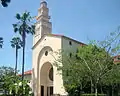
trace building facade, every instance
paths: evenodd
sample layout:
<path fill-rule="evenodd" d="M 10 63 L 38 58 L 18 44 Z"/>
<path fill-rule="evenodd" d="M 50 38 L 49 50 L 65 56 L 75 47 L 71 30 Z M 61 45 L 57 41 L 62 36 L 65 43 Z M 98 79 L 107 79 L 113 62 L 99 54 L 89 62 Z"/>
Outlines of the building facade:
<path fill-rule="evenodd" d="M 32 88 L 35 96 L 51 96 L 54 94 L 59 94 L 63 96 L 65 95 L 66 96 L 67 94 L 63 85 L 63 82 L 62 75 L 60 75 L 58 71 L 56 66 L 53 65 L 54 61 L 55 63 L 55 58 L 57 59 L 59 55 L 59 54 L 54 53 L 60 51 L 58 50 L 63 50 L 69 52 L 76 52 L 78 46 L 82 46 L 84 44 L 82 43 L 65 36 L 61 35 L 52 34 L 52 23 L 48 20 L 50 20 L 49 11 L 49 10 L 47 7 L 47 2 L 45 1 L 41 1 L 40 6 L 40 7 L 38 10 L 38 16 L 36 17 L 37 21 L 35 25 L 35 33 L 33 37 L 33 46 L 32 51 L 33 49 L 32 61 Z M 60 65 L 62 65 L 61 62 Z"/>

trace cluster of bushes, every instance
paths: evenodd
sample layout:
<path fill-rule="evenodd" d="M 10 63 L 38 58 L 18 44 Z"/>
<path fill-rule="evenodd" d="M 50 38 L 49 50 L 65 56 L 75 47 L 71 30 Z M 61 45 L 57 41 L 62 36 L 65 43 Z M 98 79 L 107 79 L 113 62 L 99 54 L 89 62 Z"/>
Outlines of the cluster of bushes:
<path fill-rule="evenodd" d="M 96 96 L 96 94 L 83 94 L 80 96 Z M 97 94 L 97 96 L 106 96 L 106 94 Z"/>

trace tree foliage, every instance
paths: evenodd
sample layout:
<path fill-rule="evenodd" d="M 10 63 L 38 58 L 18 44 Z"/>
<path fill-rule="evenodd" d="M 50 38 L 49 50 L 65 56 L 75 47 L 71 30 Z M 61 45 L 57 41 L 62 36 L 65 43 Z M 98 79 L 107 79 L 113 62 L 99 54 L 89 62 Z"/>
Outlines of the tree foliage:
<path fill-rule="evenodd" d="M 113 62 L 113 57 L 107 49 L 109 46 L 105 47 L 101 46 L 97 43 L 98 44 L 93 43 L 86 46 L 79 47 L 77 53 L 73 53 L 72 57 L 70 57 L 65 51 L 65 53 L 63 52 L 59 53 L 60 57 L 55 61 L 55 66 L 57 66 L 58 70 L 62 71 L 63 80 L 66 91 L 72 96 L 79 96 L 82 91 L 86 93 L 87 92 L 96 93 L 96 96 L 97 96 L 98 93 L 102 93 L 103 92 L 102 88 L 104 87 L 102 86 L 107 86 L 117 84 L 120 82 L 120 74 L 119 76 L 120 65 L 115 65 Z M 60 63 L 64 64 L 61 67 Z M 92 90 L 89 90 L 90 89 Z"/>
<path fill-rule="evenodd" d="M 31 93 L 32 91 L 28 84 L 29 83 L 25 80 L 21 81 L 21 78 L 17 75 L 16 77 L 14 74 L 14 69 L 10 67 L 6 67 L 2 66 L 4 67 L 0 67 L 0 86 L 1 84 L 0 89 L 3 89 L 1 90 L 5 91 L 3 92 L 4 96 L 31 96 L 32 94 Z M 23 90 L 22 88 L 23 86 Z"/>
<path fill-rule="evenodd" d="M 8 2 L 9 4 L 11 0 L 0 0 L 0 4 L 1 3 L 3 7 L 7 7 L 8 6 Z"/>
<path fill-rule="evenodd" d="M 12 76 L 14 73 L 14 69 L 10 67 L 1 66 L 3 67 L 0 67 L 0 78 L 4 77 L 5 76 Z"/>
<path fill-rule="evenodd" d="M 3 44 L 3 39 L 4 38 L 0 37 L 0 48 L 2 48 Z"/>
<path fill-rule="evenodd" d="M 19 37 L 16 37 L 12 38 L 11 42 L 10 40 L 12 48 L 15 48 L 20 49 L 22 46 L 23 45 L 21 39 Z"/>
<path fill-rule="evenodd" d="M 14 73 L 14 69 L 10 67 L 7 67 L 3 66 L 1 67 L 0 68 L 0 86 L 1 84 L 0 89 L 3 89 L 6 93 L 7 88 L 8 90 L 9 83 L 6 82 L 5 84 L 6 78 L 11 77 L 12 77 Z M 9 82 L 9 79 L 8 80 Z"/>
<path fill-rule="evenodd" d="M 33 21 L 33 19 L 30 15 L 30 12 L 24 12 L 23 14 L 22 14 L 17 13 L 16 15 L 16 19 L 19 21 L 15 24 L 13 24 L 14 32 L 18 32 L 22 37 L 22 39 L 26 37 L 26 34 L 30 34 L 28 33 L 33 34 L 34 34 L 34 29 L 35 27 L 32 21 Z"/>
<path fill-rule="evenodd" d="M 16 96 L 31 96 L 32 95 L 32 91 L 28 84 L 29 83 L 25 80 L 21 81 L 20 79 L 14 79 L 16 80 L 15 83 L 11 84 L 10 83 L 9 90 L 9 94 L 12 96 L 13 96 L 14 93 L 15 95 Z M 23 85 L 24 86 L 22 86 L 22 85 Z M 23 90 L 22 88 L 23 87 Z"/>

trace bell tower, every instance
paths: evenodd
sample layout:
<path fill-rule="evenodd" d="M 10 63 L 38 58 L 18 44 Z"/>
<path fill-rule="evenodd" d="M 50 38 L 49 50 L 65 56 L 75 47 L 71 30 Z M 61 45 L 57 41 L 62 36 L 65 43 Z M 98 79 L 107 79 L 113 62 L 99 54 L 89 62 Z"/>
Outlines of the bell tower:
<path fill-rule="evenodd" d="M 52 28 L 52 23 L 48 20 L 50 20 L 49 11 L 49 9 L 47 7 L 47 2 L 44 0 L 42 0 L 40 4 L 40 8 L 38 10 L 38 16 L 36 18 L 37 21 L 35 25 L 35 31 L 33 44 L 37 44 L 36 43 L 43 35 L 47 34 L 51 34 Z"/>

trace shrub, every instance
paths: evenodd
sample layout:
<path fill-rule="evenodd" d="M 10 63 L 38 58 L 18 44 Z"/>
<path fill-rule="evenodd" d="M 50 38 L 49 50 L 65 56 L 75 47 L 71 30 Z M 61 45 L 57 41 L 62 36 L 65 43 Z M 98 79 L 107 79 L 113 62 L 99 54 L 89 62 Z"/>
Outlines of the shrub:
<path fill-rule="evenodd" d="M 82 94 L 82 96 L 95 96 L 95 94 Z M 96 96 L 106 96 L 106 94 L 99 94 Z"/>

